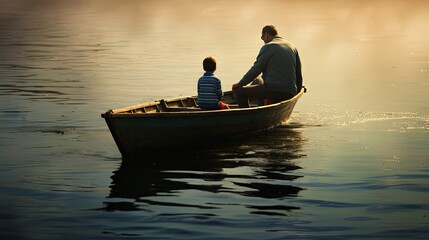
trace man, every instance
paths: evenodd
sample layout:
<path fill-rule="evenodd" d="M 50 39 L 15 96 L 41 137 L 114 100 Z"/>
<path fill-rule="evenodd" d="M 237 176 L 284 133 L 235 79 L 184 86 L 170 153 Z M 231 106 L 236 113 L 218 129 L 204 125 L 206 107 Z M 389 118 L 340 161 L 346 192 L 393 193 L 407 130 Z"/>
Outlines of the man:
<path fill-rule="evenodd" d="M 262 34 L 261 38 L 265 44 L 260 50 L 256 60 L 253 65 L 240 81 L 232 86 L 232 90 L 236 96 L 240 108 L 249 108 L 249 97 L 261 99 L 269 99 L 275 101 L 280 101 L 292 98 L 302 89 L 302 82 L 301 63 L 298 52 L 293 44 L 277 35 L 276 27 L 272 25 L 267 25 L 262 30 Z M 250 82 L 259 83 L 247 86 Z M 262 72 L 262 79 L 258 77 Z"/>

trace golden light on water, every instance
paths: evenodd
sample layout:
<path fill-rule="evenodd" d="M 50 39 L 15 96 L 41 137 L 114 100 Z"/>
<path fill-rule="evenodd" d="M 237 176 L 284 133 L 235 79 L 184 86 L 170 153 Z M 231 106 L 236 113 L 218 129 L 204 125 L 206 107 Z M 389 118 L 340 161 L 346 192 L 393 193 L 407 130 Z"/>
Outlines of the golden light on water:
<path fill-rule="evenodd" d="M 27 42 L 38 43 L 39 34 L 48 35 L 57 30 L 56 36 L 67 36 L 67 39 L 53 38 L 53 43 L 77 45 L 82 50 L 82 45 L 98 46 L 98 54 L 89 56 L 92 63 L 101 66 L 113 64 L 118 72 L 129 75 L 131 79 L 124 81 L 120 76 L 112 78 L 110 68 L 96 73 L 126 84 L 135 84 L 142 75 L 151 86 L 175 77 L 182 78 L 184 88 L 175 94 L 194 94 L 195 80 L 201 72 L 201 59 L 210 54 L 218 60 L 219 67 L 217 73 L 222 78 L 225 90 L 240 79 L 254 61 L 262 44 L 259 38 L 261 27 L 270 22 L 278 27 L 280 35 L 291 40 L 299 49 L 302 61 L 305 84 L 312 93 L 308 97 L 309 101 L 323 101 L 336 102 L 339 98 L 345 104 L 352 105 L 359 101 L 366 105 L 385 100 L 393 101 L 397 98 L 409 98 L 411 89 L 418 89 L 417 96 L 426 94 L 421 86 L 427 86 L 428 72 L 429 32 L 425 30 L 429 21 L 429 5 L 427 1 L 338 1 L 191 1 L 91 1 L 69 2 L 62 1 L 36 2 L 28 1 L 7 2 L 9 11 L 6 16 L 31 14 L 35 8 L 45 13 L 40 18 L 40 22 L 26 22 L 24 18 L 15 24 L 24 29 L 35 29 L 38 34 L 24 36 Z M 338 92 L 337 100 L 324 94 L 329 91 Z M 102 51 L 115 55 L 114 59 Z"/>
<path fill-rule="evenodd" d="M 10 239 L 87 239 L 131 237 L 153 239 L 225 238 L 280 239 L 348 238 L 413 239 L 428 237 L 428 198 L 429 34 L 426 29 L 429 18 L 429 1 L 405 0 L 358 1 L 336 0 L 114 0 L 0 0 L 0 206 L 1 238 Z M 122 164 L 121 155 L 100 113 L 113 109 L 161 99 L 196 94 L 197 79 L 203 74 L 202 61 L 208 54 L 218 59 L 217 73 L 226 91 L 251 67 L 263 43 L 259 37 L 264 24 L 276 24 L 281 36 L 291 40 L 298 48 L 303 64 L 304 83 L 309 90 L 296 104 L 290 123 L 272 130 L 229 142 L 228 136 L 207 152 L 192 145 L 190 155 L 173 154 L 162 161 L 156 156 L 142 156 L 142 164 Z"/>

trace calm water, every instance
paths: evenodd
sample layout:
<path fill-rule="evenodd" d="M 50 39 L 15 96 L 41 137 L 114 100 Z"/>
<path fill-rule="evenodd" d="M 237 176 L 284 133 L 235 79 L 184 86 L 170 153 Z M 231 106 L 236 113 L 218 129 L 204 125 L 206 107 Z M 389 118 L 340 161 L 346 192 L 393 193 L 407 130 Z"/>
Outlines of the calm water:
<path fill-rule="evenodd" d="M 0 239 L 336 239 L 427 239 L 429 235 L 429 39 L 429 1 L 172 1 L 16 1 L 0 0 Z M 209 54 L 218 60 L 218 74 L 226 91 L 241 77 L 252 64 L 263 42 L 259 39 L 261 27 L 269 23 L 277 25 L 280 35 L 292 40 L 299 49 L 303 64 L 304 81 L 309 91 L 298 103 L 288 125 L 243 139 L 229 140 L 207 150 L 142 159 L 142 163 L 124 164 L 100 112 L 152 100 L 196 93 L 196 81 L 202 73 L 201 61 Z"/>

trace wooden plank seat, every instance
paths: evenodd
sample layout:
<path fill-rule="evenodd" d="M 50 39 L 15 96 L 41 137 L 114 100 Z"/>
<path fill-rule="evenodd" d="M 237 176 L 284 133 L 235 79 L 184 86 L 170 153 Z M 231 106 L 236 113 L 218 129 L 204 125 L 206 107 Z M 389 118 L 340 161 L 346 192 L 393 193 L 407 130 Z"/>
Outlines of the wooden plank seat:
<path fill-rule="evenodd" d="M 168 106 L 167 102 L 163 99 L 161 100 L 160 101 L 160 105 L 162 109 L 166 112 L 178 112 L 195 111 L 201 111 L 204 110 L 200 108 L 195 106 L 184 107 L 174 106 Z"/>

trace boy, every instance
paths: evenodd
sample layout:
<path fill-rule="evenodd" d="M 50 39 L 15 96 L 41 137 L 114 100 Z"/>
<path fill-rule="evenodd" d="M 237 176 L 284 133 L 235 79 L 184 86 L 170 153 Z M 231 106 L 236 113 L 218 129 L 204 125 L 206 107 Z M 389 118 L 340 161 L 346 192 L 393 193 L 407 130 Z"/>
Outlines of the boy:
<path fill-rule="evenodd" d="M 216 60 L 211 57 L 206 57 L 203 62 L 203 68 L 205 72 L 202 77 L 198 81 L 198 98 L 197 102 L 200 108 L 207 110 L 229 109 L 228 105 L 219 100 L 222 98 L 223 94 L 221 86 L 221 81 L 214 74 L 216 67 Z"/>

